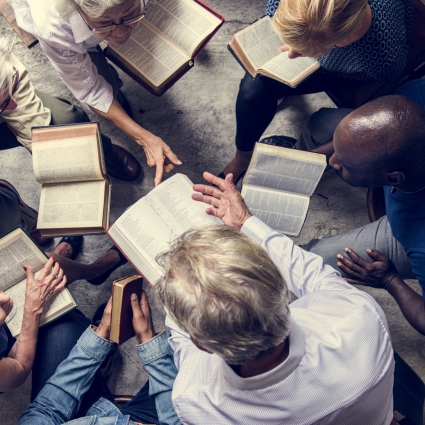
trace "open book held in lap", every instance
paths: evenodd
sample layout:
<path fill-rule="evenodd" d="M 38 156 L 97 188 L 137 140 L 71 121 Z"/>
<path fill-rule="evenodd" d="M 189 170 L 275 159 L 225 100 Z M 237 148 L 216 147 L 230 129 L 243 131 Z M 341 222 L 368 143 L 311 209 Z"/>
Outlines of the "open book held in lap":
<path fill-rule="evenodd" d="M 186 231 L 194 227 L 204 227 L 212 225 L 222 224 L 221 220 L 206 214 L 206 204 L 192 200 L 193 184 L 188 177 L 182 174 L 177 174 L 162 183 L 124 212 L 109 229 L 107 233 L 115 244 L 145 279 L 153 286 L 162 275 L 162 270 L 156 261 L 157 255 L 168 250 L 175 239 Z"/>
<path fill-rule="evenodd" d="M 108 45 L 106 52 L 107 57 L 131 77 L 153 94 L 161 95 L 188 71 L 192 68 L 194 59 L 223 24 L 224 18 L 201 0 L 150 0 L 147 6 L 147 12 L 145 17 L 133 31 L 128 41 L 122 45 Z"/>
<path fill-rule="evenodd" d="M 32 129 L 32 145 L 34 173 L 37 180 L 42 185 L 37 226 L 43 236 L 55 236 L 104 233 L 109 225 L 109 218 L 111 183 L 105 170 L 99 125 L 94 123 L 58 126 L 38 127 Z"/>
<path fill-rule="evenodd" d="M 325 155 L 263 144 L 258 142 L 255 147 L 251 162 L 243 180 L 243 188 L 241 193 L 251 213 L 259 218 L 275 230 L 290 236 L 298 237 L 305 220 L 311 196 L 316 188 L 326 166 L 326 159 Z"/>
<path fill-rule="evenodd" d="M 33 270 L 35 279 L 37 278 L 48 259 L 45 255 L 26 232 L 20 226 L 0 238 L 0 290 L 9 295 L 13 302 L 13 308 L 6 319 L 6 323 L 13 336 L 16 338 L 20 333 L 22 325 L 25 301 L 26 283 L 27 278 L 23 266 L 28 266 Z M 65 288 L 49 301 L 49 305 L 45 309 L 40 322 L 40 326 L 48 323 L 63 315 L 77 306 L 69 290 Z"/>
<path fill-rule="evenodd" d="M 280 49 L 284 42 L 275 31 L 272 26 L 271 18 L 266 16 L 243 30 L 235 34 L 228 46 L 229 50 L 244 69 L 255 78 L 256 76 L 263 75 L 279 81 L 293 88 L 299 84 L 320 67 L 319 63 L 315 58 L 301 57 L 294 59 L 289 58 L 287 52 L 282 52 Z"/>

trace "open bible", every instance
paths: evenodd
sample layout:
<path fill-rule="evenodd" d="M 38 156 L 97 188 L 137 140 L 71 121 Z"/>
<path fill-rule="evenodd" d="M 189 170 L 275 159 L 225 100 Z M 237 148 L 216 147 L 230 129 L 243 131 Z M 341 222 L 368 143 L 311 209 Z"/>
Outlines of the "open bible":
<path fill-rule="evenodd" d="M 158 281 L 162 274 L 162 270 L 156 261 L 157 255 L 168 250 L 172 242 L 183 233 L 193 227 L 203 227 L 216 224 L 222 224 L 221 220 L 205 213 L 206 205 L 191 199 L 193 184 L 188 177 L 182 174 L 176 174 L 152 190 L 149 194 L 142 198 L 124 212 L 109 229 L 107 233 L 115 244 L 138 271 L 152 286 Z"/>
<path fill-rule="evenodd" d="M 60 236 L 64 235 L 104 233 L 108 227 L 109 221 L 111 183 L 105 169 L 99 127 L 97 123 L 88 123 L 60 126 L 38 127 L 32 129 L 32 142 L 33 164 L 35 176 L 38 182 L 42 184 L 38 219 L 37 226 L 43 236 Z"/>
<path fill-rule="evenodd" d="M 235 34 L 228 46 L 229 50 L 244 69 L 254 78 L 259 75 L 263 75 L 277 80 L 294 88 L 321 66 L 316 59 L 307 57 L 300 57 L 293 59 L 289 58 L 287 52 L 282 52 L 280 49 L 284 42 L 275 31 L 272 25 L 271 18 L 266 16 L 243 30 Z"/>
<path fill-rule="evenodd" d="M 20 333 L 22 325 L 25 300 L 26 282 L 26 274 L 23 268 L 24 265 L 28 266 L 34 271 L 36 279 L 47 261 L 47 257 L 38 247 L 29 236 L 21 227 L 18 227 L 0 239 L 0 290 L 10 296 L 13 301 L 13 307 L 6 319 L 6 323 L 13 336 L 17 337 Z M 76 307 L 77 305 L 69 290 L 65 288 L 51 299 L 41 318 L 40 325 L 48 323 L 61 316 Z"/>
<path fill-rule="evenodd" d="M 259 218 L 275 230 L 290 236 L 298 236 L 305 221 L 310 199 L 326 167 L 326 159 L 325 155 L 263 144 L 258 142 L 255 147 L 252 159 L 243 181 L 242 195 L 251 213 Z"/>
<path fill-rule="evenodd" d="M 161 95 L 183 75 L 192 68 L 194 59 L 223 23 L 225 19 L 201 0 L 149 0 L 146 16 L 133 31 L 128 41 L 122 45 L 108 45 L 106 52 L 107 57 L 131 77 L 154 94 Z"/>

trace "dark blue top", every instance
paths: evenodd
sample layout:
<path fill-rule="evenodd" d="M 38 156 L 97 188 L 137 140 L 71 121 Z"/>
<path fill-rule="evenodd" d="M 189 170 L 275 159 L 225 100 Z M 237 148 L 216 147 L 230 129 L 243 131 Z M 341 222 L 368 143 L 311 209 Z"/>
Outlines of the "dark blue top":
<path fill-rule="evenodd" d="M 393 235 L 401 244 L 405 250 L 411 261 L 412 270 L 421 285 L 424 298 L 425 298 L 425 188 L 413 194 L 407 194 L 396 190 L 391 193 L 391 187 L 387 186 L 384 188 L 386 204 L 387 216 Z M 425 80 L 414 80 L 400 86 L 393 91 L 393 94 L 403 95 L 412 99 L 425 109 Z"/>
<path fill-rule="evenodd" d="M 336 47 L 317 59 L 322 67 L 319 72 L 331 73 L 339 77 L 364 81 L 388 81 L 400 74 L 407 64 L 408 42 L 413 37 L 413 8 L 410 0 L 368 0 L 372 11 L 372 23 L 370 28 L 364 36 L 355 42 L 345 47 Z M 266 9 L 265 15 L 273 16 L 279 4 L 279 0 L 269 0 Z"/>
<path fill-rule="evenodd" d="M 8 347 L 8 336 L 4 328 L 1 328 L 0 331 L 0 361 L 6 355 Z"/>

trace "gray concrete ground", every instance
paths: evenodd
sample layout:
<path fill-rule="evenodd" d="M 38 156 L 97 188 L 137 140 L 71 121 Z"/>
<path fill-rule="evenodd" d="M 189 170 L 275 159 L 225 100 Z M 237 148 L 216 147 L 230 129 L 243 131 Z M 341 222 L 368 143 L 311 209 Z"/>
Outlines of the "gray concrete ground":
<path fill-rule="evenodd" d="M 143 126 L 164 139 L 183 162 L 178 171 L 186 174 L 195 182 L 202 182 L 202 171 L 220 172 L 231 158 L 234 151 L 234 136 L 235 130 L 234 105 L 240 79 L 243 75 L 243 71 L 228 52 L 226 46 L 233 34 L 246 26 L 262 14 L 265 1 L 249 0 L 209 0 L 210 4 L 225 16 L 227 22 L 196 60 L 195 67 L 162 97 L 154 97 L 127 76 L 123 75 L 125 93 L 132 105 L 136 120 Z M 331 169 L 323 177 L 316 191 L 329 199 L 313 195 L 305 225 L 296 243 L 304 243 L 315 237 L 334 235 L 367 223 L 365 190 L 352 188 L 343 183 Z M 383 291 L 368 290 L 379 302 L 387 314 L 395 348 L 425 381 L 425 338 L 412 329 L 401 314 L 394 300 Z M 134 154 L 143 166 L 143 175 L 134 184 L 113 180 L 111 220 L 115 220 L 125 209 L 153 188 L 154 171 L 147 166 L 143 151 L 130 139 L 104 121 L 100 120 L 102 131 Z M 37 209 L 39 196 L 39 185 L 34 179 L 30 154 L 23 147 L 0 153 L 0 178 L 9 180 L 16 186 L 26 202 Z M 310 114 L 321 107 L 333 107 L 332 101 L 323 93 L 286 99 L 266 133 L 277 133 L 297 137 L 303 122 Z M 114 371 L 109 381 L 110 389 L 116 394 L 135 394 L 146 380 L 146 375 L 135 353 L 134 341 L 130 340 L 122 346 L 114 360 Z M 29 50 L 17 39 L 13 51 L 28 68 L 36 89 L 52 94 L 72 96 L 60 80 L 39 47 Z M 114 279 L 134 272 L 131 266 L 127 265 L 112 274 L 108 281 L 96 288 L 83 280 L 69 285 L 82 311 L 90 317 L 100 303 L 105 302 L 110 294 L 111 284 Z M 0 422 L 4 425 L 14 425 L 29 402 L 31 378 L 23 387 L 0 396 Z M 106 236 L 90 236 L 85 238 L 83 251 L 78 260 L 88 264 L 112 245 Z M 11 40 L 15 35 L 1 16 L 0 21 L 0 33 Z M 163 324 L 163 313 L 160 306 L 154 305 L 154 319 L 158 330 Z M 419 291 L 418 283 L 412 280 L 413 287 Z"/>

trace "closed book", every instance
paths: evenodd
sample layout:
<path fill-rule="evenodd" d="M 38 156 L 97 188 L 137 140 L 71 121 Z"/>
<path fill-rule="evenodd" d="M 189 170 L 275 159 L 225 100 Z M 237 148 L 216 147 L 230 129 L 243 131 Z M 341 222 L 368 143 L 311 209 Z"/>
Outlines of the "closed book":
<path fill-rule="evenodd" d="M 136 275 L 132 275 L 114 281 L 112 289 L 112 316 L 111 325 L 110 340 L 120 345 L 135 335 L 135 334 L 132 322 L 133 316 L 131 302 L 131 295 L 136 294 L 139 301 L 143 290 L 143 280 L 141 276 Z"/>

